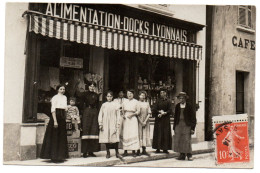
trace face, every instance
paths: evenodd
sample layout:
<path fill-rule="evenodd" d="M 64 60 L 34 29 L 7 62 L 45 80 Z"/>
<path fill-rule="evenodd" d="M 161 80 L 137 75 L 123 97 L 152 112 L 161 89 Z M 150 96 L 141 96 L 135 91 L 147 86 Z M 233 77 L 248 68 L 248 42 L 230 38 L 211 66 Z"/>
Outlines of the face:
<path fill-rule="evenodd" d="M 107 101 L 111 102 L 113 98 L 113 97 L 109 92 L 106 97 L 107 99 Z"/>
<path fill-rule="evenodd" d="M 145 98 L 145 94 L 143 93 L 142 92 L 139 96 L 140 101 L 141 100 L 144 100 Z"/>
<path fill-rule="evenodd" d="M 165 91 L 161 91 L 160 94 L 161 98 L 165 98 L 166 96 L 166 92 Z"/>
<path fill-rule="evenodd" d="M 94 92 L 95 86 L 93 84 L 89 86 L 89 91 Z"/>
<path fill-rule="evenodd" d="M 119 98 L 123 98 L 124 96 L 124 94 L 121 90 L 119 93 Z"/>
<path fill-rule="evenodd" d="M 58 89 L 58 93 L 63 94 L 65 93 L 65 87 L 63 86 Z"/>
<path fill-rule="evenodd" d="M 134 96 L 132 92 L 128 91 L 127 90 L 127 95 L 128 99 L 133 99 L 133 95 Z"/>
<path fill-rule="evenodd" d="M 186 98 L 183 96 L 180 96 L 179 98 L 181 104 L 182 102 L 182 104 L 186 102 Z"/>
<path fill-rule="evenodd" d="M 70 100 L 70 105 L 73 106 L 75 105 L 75 101 L 74 100 Z"/>

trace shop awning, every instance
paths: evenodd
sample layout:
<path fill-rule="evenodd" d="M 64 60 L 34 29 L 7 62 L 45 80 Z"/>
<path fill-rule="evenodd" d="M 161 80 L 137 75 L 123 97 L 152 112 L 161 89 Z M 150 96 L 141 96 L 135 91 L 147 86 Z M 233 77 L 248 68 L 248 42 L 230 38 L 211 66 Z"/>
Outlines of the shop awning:
<path fill-rule="evenodd" d="M 105 48 L 123 51 L 127 51 L 146 54 L 175 58 L 185 59 L 192 60 L 201 60 L 202 56 L 202 46 L 190 43 L 184 42 L 175 41 L 161 38 L 153 36 L 149 36 L 130 32 L 126 32 L 122 30 L 118 30 L 96 25 L 64 19 L 56 17 L 50 16 L 37 12 L 31 11 L 27 11 L 29 18 L 29 32 L 34 32 L 41 35 L 59 39 L 68 40 L 68 41 L 92 45 L 100 47 Z"/>

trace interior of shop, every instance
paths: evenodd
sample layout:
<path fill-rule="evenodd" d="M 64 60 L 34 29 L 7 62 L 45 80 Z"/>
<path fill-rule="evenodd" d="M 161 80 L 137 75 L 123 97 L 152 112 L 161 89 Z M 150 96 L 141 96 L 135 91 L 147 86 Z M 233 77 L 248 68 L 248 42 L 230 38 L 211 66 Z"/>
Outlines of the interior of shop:
<path fill-rule="evenodd" d="M 50 115 L 50 100 L 56 93 L 55 89 L 58 84 L 62 83 L 67 85 L 65 94 L 68 98 L 74 96 L 80 101 L 80 96 L 88 89 L 87 85 L 88 81 L 94 80 L 97 84 L 97 88 L 96 92 L 100 94 L 100 103 L 105 101 L 104 91 L 112 90 L 117 98 L 117 93 L 122 90 L 125 91 L 130 88 L 135 90 L 135 97 L 137 100 L 139 91 L 143 90 L 147 91 L 148 95 L 147 100 L 152 106 L 159 97 L 159 92 L 162 87 L 167 90 L 168 97 L 174 105 L 177 103 L 176 94 L 181 91 L 186 91 L 190 97 L 190 101 L 195 103 L 196 69 L 196 65 L 193 61 L 162 57 L 108 49 L 99 48 L 84 44 L 79 44 L 37 35 L 40 45 L 39 49 L 40 57 L 38 79 L 38 105 L 37 112 Z"/>

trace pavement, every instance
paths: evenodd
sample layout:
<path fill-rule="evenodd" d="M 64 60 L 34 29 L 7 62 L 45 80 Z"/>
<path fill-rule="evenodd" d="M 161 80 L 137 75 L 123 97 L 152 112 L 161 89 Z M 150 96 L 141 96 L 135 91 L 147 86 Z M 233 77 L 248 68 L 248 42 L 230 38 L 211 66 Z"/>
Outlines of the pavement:
<path fill-rule="evenodd" d="M 243 162 L 229 163 L 219 164 L 217 165 L 215 161 L 215 157 L 214 153 L 211 153 L 197 154 L 193 156 L 194 160 L 192 161 L 182 160 L 178 160 L 175 158 L 166 159 L 153 161 L 142 162 L 136 163 L 132 163 L 125 165 L 116 165 L 114 166 L 121 167 L 157 167 L 182 168 L 186 167 L 193 168 L 245 168 L 249 169 L 254 167 L 254 151 L 252 148 L 250 151 L 250 162 Z"/>
<path fill-rule="evenodd" d="M 106 151 L 102 151 L 98 152 L 95 153 L 97 157 L 79 158 L 71 158 L 62 163 L 53 163 L 49 161 L 51 160 L 40 159 L 21 161 L 12 161 L 4 162 L 5 165 L 29 165 L 50 166 L 98 166 L 100 167 L 120 165 L 128 165 L 133 163 L 137 163 L 141 162 L 144 163 L 148 161 L 152 161 L 164 159 L 174 158 L 178 157 L 178 153 L 169 150 L 169 154 L 161 153 L 157 154 L 154 149 L 153 149 L 149 147 L 147 151 L 150 155 L 149 157 L 147 156 L 132 157 L 130 153 L 132 152 L 129 152 L 129 156 L 122 158 L 124 159 L 119 159 L 115 157 L 115 152 L 111 148 L 111 158 L 107 159 L 106 158 Z M 214 151 L 214 147 L 211 142 L 204 141 L 206 142 L 195 143 L 197 144 L 192 144 L 193 152 L 194 156 L 195 155 L 206 153 L 210 153 Z M 123 154 L 123 150 L 119 150 L 120 154 Z"/>

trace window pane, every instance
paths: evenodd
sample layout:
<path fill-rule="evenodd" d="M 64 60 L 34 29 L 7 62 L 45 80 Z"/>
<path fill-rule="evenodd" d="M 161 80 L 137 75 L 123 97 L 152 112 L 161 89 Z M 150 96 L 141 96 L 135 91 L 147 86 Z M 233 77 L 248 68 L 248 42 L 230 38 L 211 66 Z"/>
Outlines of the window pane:
<path fill-rule="evenodd" d="M 248 26 L 251 27 L 252 27 L 251 24 L 252 26 L 251 19 L 251 11 L 248 11 Z"/>
<path fill-rule="evenodd" d="M 244 113 L 244 93 L 237 93 L 236 96 L 236 112 L 239 113 Z"/>
<path fill-rule="evenodd" d="M 246 25 L 246 9 L 244 8 L 239 8 L 239 24 L 244 25 Z"/>

